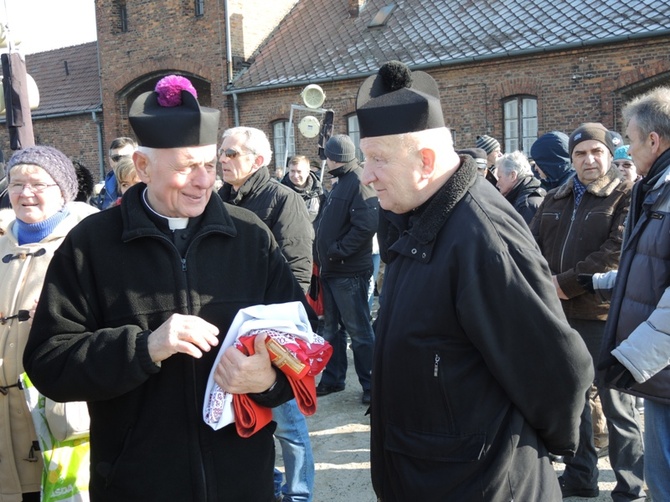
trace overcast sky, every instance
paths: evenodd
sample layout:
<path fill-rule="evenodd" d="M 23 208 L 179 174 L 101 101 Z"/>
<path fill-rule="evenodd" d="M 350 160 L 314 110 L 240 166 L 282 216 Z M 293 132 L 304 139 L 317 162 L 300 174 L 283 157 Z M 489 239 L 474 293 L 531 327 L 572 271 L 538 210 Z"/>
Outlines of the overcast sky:
<path fill-rule="evenodd" d="M 96 40 L 95 7 L 95 0 L 0 0 L 0 18 L 3 26 L 8 25 L 13 40 L 20 40 L 19 50 L 25 54 L 30 54 L 68 46 L 75 45 Z"/>

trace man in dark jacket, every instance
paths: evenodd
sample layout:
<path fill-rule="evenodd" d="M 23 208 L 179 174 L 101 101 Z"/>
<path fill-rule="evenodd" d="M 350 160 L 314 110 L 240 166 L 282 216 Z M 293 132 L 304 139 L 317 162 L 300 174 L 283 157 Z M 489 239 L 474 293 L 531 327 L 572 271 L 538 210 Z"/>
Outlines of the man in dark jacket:
<path fill-rule="evenodd" d="M 378 203 L 373 188 L 361 185 L 362 170 L 355 156 L 355 147 L 348 135 L 332 135 L 324 147 L 328 172 L 338 180 L 329 194 L 317 226 L 316 241 L 317 258 L 324 295 L 324 317 L 323 336 L 333 347 L 334 351 L 317 388 L 317 395 L 321 396 L 344 390 L 347 367 L 346 340 L 347 331 L 351 339 L 355 369 L 363 391 L 362 402 L 367 405 L 370 401 L 370 390 L 374 336 L 370 322 L 370 313 L 368 303 L 368 288 L 373 269 L 372 254 L 372 239 L 377 229 L 378 219 Z"/>
<path fill-rule="evenodd" d="M 579 418 L 594 371 L 583 341 L 568 325 L 551 282 L 548 267 L 522 218 L 489 182 L 477 174 L 477 164 L 468 156 L 457 156 L 449 130 L 445 126 L 436 82 L 426 73 L 410 70 L 400 62 L 389 62 L 363 83 L 356 98 L 362 149 L 366 158 L 363 183 L 373 184 L 398 239 L 388 249 L 383 298 L 377 318 L 371 412 L 371 471 L 374 490 L 382 501 L 559 501 L 562 495 L 547 452 L 570 454 L 576 449 Z"/>
<path fill-rule="evenodd" d="M 527 223 L 531 221 L 547 192 L 542 188 L 539 180 L 533 176 L 530 165 L 525 155 L 518 150 L 504 155 L 496 160 L 495 167 L 496 185 L 502 195 L 508 200 Z"/>
<path fill-rule="evenodd" d="M 223 175 L 224 184 L 218 193 L 225 202 L 251 210 L 270 228 L 294 275 L 305 291 L 309 288 L 312 272 L 312 249 L 314 233 L 306 208 L 301 198 L 294 192 L 271 177 L 268 169 L 272 156 L 271 146 L 264 132 L 256 128 L 244 127 L 238 127 L 225 130 L 219 152 Z"/>
<path fill-rule="evenodd" d="M 569 150 L 576 175 L 562 185 L 548 193 L 529 226 L 549 264 L 555 286 L 569 322 L 582 336 L 595 362 L 598 357 L 609 306 L 584 288 L 578 280 L 579 274 L 603 273 L 618 268 L 624 224 L 629 209 L 632 184 L 624 180 L 611 159 L 615 146 L 612 134 L 600 123 L 585 123 L 569 135 Z M 598 392 L 608 425 L 609 437 L 609 456 L 617 481 L 613 496 L 614 501 L 643 501 L 643 447 L 637 412 L 633 398 L 618 391 L 600 388 Z M 584 408 L 580 430 L 580 442 L 575 458 L 565 458 L 566 468 L 560 480 L 564 496 L 596 497 L 598 493 L 597 453 L 594 447 L 591 408 L 588 401 Z"/>
<path fill-rule="evenodd" d="M 645 445 L 644 478 L 653 501 L 670 500 L 670 365 L 670 212 L 670 88 L 663 86 L 637 98 L 624 107 L 623 116 L 630 145 L 628 151 L 643 179 L 633 189 L 631 208 L 626 226 L 620 263 L 613 293 L 609 317 L 606 324 L 599 369 L 605 370 L 599 375 L 604 384 L 645 399 Z"/>
<path fill-rule="evenodd" d="M 303 155 L 296 155 L 289 160 L 288 171 L 281 181 L 282 184 L 290 188 L 298 194 L 303 200 L 308 211 L 310 221 L 314 222 L 319 214 L 321 208 L 325 198 L 323 187 L 321 182 L 315 173 L 311 171 L 309 158 Z"/>
<path fill-rule="evenodd" d="M 299 281 L 305 292 L 310 284 L 312 260 L 313 229 L 306 209 L 299 195 L 269 176 L 268 166 L 272 157 L 271 145 L 265 133 L 259 129 L 247 127 L 235 127 L 224 131 L 220 150 L 220 160 L 224 174 L 224 184 L 218 193 L 224 201 L 247 209 L 255 213 L 271 230 L 294 275 Z M 275 496 L 279 499 L 283 498 L 288 502 L 310 501 L 313 494 L 314 476 L 314 462 L 306 420 L 298 408 L 297 402 L 293 399 L 273 409 L 273 418 L 277 424 L 275 435 L 279 441 L 286 468 L 286 483 L 282 483 L 282 473 L 275 468 Z M 232 152 L 254 152 L 253 155 L 238 155 Z"/>
<path fill-rule="evenodd" d="M 218 352 L 216 348 L 241 307 L 305 299 L 270 231 L 252 212 L 225 204 L 212 193 L 216 172 L 216 147 L 219 111 L 200 106 L 182 77 L 170 76 L 158 82 L 156 91 L 140 94 L 129 110 L 130 123 L 142 146 L 133 156 L 141 182 L 127 191 L 121 204 L 88 218 L 70 232 L 50 263 L 24 356 L 25 368 L 38 390 L 57 401 L 87 400 L 91 419 L 91 499 L 97 501 L 173 501 L 188 502 L 243 500 L 273 501 L 274 429 L 273 422 L 247 439 L 238 436 L 234 423 L 216 432 L 204 422 L 202 413 L 206 384 Z M 294 397 L 287 379 L 272 366 L 262 337 L 257 337 L 254 356 L 246 356 L 232 346 L 224 354 L 213 378 L 225 390 L 234 394 L 245 394 L 262 406 L 274 407 Z"/>

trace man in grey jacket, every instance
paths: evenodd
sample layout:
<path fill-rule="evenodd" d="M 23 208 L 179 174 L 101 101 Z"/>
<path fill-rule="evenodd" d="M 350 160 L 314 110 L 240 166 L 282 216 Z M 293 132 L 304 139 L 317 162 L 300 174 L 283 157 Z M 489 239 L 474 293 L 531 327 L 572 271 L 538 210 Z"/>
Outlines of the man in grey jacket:
<path fill-rule="evenodd" d="M 624 121 L 627 125 L 626 133 L 630 141 L 629 152 L 638 170 L 645 177 L 633 189 L 631 207 L 625 231 L 619 269 L 614 288 L 609 317 L 606 324 L 599 367 L 601 383 L 645 399 L 645 450 L 644 477 L 653 500 L 670 500 L 670 227 L 670 87 L 656 89 L 631 101 L 623 110 Z"/>

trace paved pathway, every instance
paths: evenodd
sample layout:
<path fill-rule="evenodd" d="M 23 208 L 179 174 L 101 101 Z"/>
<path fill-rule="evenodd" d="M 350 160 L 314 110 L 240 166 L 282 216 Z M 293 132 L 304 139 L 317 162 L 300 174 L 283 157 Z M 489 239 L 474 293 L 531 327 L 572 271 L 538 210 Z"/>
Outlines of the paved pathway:
<path fill-rule="evenodd" d="M 316 466 L 314 502 L 323 502 L 337 500 L 352 502 L 377 502 L 371 486 L 369 470 L 369 436 L 370 426 L 369 417 L 365 415 L 367 407 L 361 404 L 361 390 L 355 376 L 351 350 L 349 350 L 349 367 L 346 390 L 319 398 L 317 414 L 307 418 Z M 608 459 L 604 458 L 599 460 L 600 480 L 600 494 L 598 498 L 587 499 L 575 497 L 564 499 L 571 502 L 588 501 L 594 502 L 611 501 L 611 494 L 615 481 Z M 554 464 L 558 474 L 563 472 L 564 464 Z M 277 465 L 282 465 L 279 457 Z"/>

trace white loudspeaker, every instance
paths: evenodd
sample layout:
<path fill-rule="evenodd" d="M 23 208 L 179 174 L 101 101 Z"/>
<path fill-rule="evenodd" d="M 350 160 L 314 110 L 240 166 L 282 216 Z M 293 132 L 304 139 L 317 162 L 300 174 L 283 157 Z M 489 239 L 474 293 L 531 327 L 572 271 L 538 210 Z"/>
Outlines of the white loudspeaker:
<path fill-rule="evenodd" d="M 40 96 L 38 87 L 34 79 L 30 74 L 26 74 L 26 78 L 28 90 L 28 98 L 29 106 L 31 110 L 35 110 L 39 106 L 40 100 Z M 4 94 L 2 85 L 3 77 L 0 70 L 0 115 L 4 115 L 6 111 L 6 106 Z"/>
<path fill-rule="evenodd" d="M 314 84 L 310 84 L 305 87 L 301 93 L 301 97 L 306 107 L 314 109 L 318 108 L 322 105 L 325 100 L 325 93 L 319 85 Z"/>
<path fill-rule="evenodd" d="M 314 116 L 308 115 L 301 119 L 298 124 L 298 128 L 302 135 L 308 138 L 314 138 L 319 134 L 320 130 L 320 123 L 318 119 Z"/>

